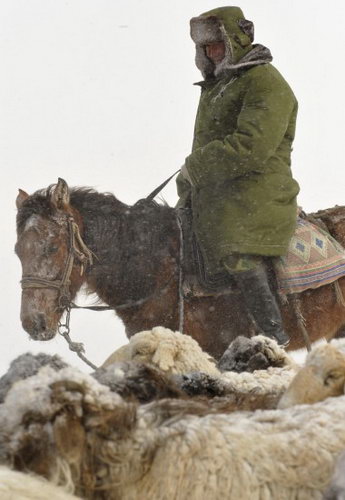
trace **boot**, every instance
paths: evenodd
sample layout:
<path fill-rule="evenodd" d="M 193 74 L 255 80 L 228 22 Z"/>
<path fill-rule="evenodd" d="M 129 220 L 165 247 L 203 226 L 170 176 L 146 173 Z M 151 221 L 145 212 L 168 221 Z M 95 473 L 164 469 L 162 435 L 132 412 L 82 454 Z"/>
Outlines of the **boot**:
<path fill-rule="evenodd" d="M 233 275 L 237 284 L 241 291 L 247 308 L 253 317 L 257 325 L 262 331 L 263 334 L 276 340 L 279 345 L 287 346 L 290 340 L 283 328 L 281 314 L 276 300 L 270 289 L 266 272 L 265 267 L 262 265 L 257 268 L 249 271 L 240 272 Z"/>

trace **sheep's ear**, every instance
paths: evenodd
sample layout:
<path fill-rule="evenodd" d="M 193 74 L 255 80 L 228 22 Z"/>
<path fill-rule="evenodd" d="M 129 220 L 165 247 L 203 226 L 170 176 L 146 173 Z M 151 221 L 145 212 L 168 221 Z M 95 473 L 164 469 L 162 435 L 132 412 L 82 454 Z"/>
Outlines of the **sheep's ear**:
<path fill-rule="evenodd" d="M 21 189 L 19 189 L 19 192 L 16 199 L 16 206 L 18 210 L 20 209 L 23 203 L 29 196 L 30 195 Z"/>
<path fill-rule="evenodd" d="M 170 343 L 165 342 L 161 342 L 158 346 L 152 359 L 152 362 L 162 370 L 167 371 L 171 369 L 174 365 L 174 361 L 176 353 L 175 347 Z"/>
<path fill-rule="evenodd" d="M 58 209 L 63 209 L 68 207 L 70 199 L 69 188 L 65 180 L 61 178 L 59 178 L 57 184 L 55 185 L 51 191 L 50 196 L 50 200 L 53 206 L 54 206 Z"/>

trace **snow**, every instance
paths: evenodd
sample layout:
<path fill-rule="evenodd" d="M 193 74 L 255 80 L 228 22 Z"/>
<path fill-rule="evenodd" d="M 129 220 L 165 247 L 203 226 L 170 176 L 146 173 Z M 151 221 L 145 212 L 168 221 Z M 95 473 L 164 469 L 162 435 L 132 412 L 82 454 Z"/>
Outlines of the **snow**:
<path fill-rule="evenodd" d="M 13 251 L 15 240 L 15 200 L 18 188 L 31 192 L 55 182 L 61 176 L 71 185 L 89 185 L 103 191 L 112 191 L 124 202 L 132 203 L 150 192 L 181 165 L 190 150 L 199 89 L 191 84 L 201 78 L 194 64 L 194 48 L 189 36 L 189 18 L 218 5 L 214 0 L 178 0 L 172 2 L 129 0 L 69 0 L 57 2 L 53 0 L 4 0 L 0 6 L 0 55 L 2 63 L 2 77 L 0 81 L 0 161 L 2 170 L 1 195 L 1 262 L 0 275 L 2 314 L 0 320 L 1 346 L 0 373 L 5 372 L 11 360 L 25 351 L 55 353 L 85 371 L 89 370 L 68 348 L 64 340 L 58 337 L 47 343 L 30 341 L 20 324 L 20 263 Z M 256 41 L 270 47 L 276 65 L 296 92 L 300 106 L 293 160 L 293 171 L 302 188 L 299 203 L 307 211 L 344 203 L 343 161 L 344 87 L 344 65 L 339 62 L 344 41 L 345 2 L 333 0 L 331 12 L 325 16 L 325 4 L 320 0 L 303 2 L 275 0 L 242 0 L 241 6 L 248 18 L 255 22 Z M 110 353 L 126 341 L 122 323 L 110 312 L 72 311 L 72 340 L 85 343 L 87 357 L 98 366 Z M 177 199 L 173 180 L 162 194 L 172 206 Z"/>

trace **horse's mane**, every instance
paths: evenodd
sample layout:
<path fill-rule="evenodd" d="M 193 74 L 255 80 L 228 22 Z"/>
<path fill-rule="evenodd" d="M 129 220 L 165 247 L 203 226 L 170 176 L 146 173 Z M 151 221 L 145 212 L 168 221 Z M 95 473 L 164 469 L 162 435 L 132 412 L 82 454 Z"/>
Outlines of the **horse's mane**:
<path fill-rule="evenodd" d="M 75 187 L 70 190 L 71 205 L 80 210 L 85 209 L 91 211 L 102 212 L 105 214 L 124 212 L 129 206 L 119 201 L 112 193 L 99 193 L 94 189 L 87 187 Z M 17 216 L 17 229 L 20 233 L 27 221 L 32 215 L 37 215 L 50 218 L 53 214 L 54 210 L 50 201 L 50 197 L 52 189 L 55 185 L 52 184 L 46 188 L 38 190 L 29 197 L 22 205 L 18 211 Z"/>
<path fill-rule="evenodd" d="M 95 189 L 87 187 L 75 187 L 70 190 L 71 205 L 82 212 L 86 211 L 89 213 L 101 213 L 105 216 L 112 216 L 126 213 L 130 208 L 130 206 L 120 201 L 110 192 L 99 193 Z M 23 204 L 18 211 L 17 218 L 17 228 L 19 232 L 32 215 L 49 216 L 53 215 L 53 208 L 50 202 L 51 189 L 56 186 L 53 184 L 45 188 L 37 191 L 31 195 Z M 164 216 L 169 212 L 171 216 L 172 209 L 167 204 L 159 205 L 153 202 L 151 206 L 159 207 L 155 215 L 159 212 Z"/>
<path fill-rule="evenodd" d="M 106 288 L 110 296 L 114 290 L 122 290 L 122 295 L 134 300 L 148 294 L 154 289 L 157 270 L 165 257 L 172 257 L 175 253 L 176 249 L 173 244 L 176 239 L 177 226 L 173 208 L 166 205 L 161 205 L 143 200 L 132 206 L 123 203 L 110 193 L 99 193 L 93 189 L 84 187 L 77 187 L 70 190 L 70 205 L 79 211 L 84 221 L 84 233 L 83 237 L 86 244 L 97 256 L 93 270 L 94 276 L 99 288 Z M 36 192 L 24 201 L 17 214 L 17 226 L 18 234 L 22 231 L 29 217 L 33 215 L 38 215 L 49 218 L 55 214 L 50 202 L 51 186 Z M 102 262 L 102 267 L 96 264 Z"/>

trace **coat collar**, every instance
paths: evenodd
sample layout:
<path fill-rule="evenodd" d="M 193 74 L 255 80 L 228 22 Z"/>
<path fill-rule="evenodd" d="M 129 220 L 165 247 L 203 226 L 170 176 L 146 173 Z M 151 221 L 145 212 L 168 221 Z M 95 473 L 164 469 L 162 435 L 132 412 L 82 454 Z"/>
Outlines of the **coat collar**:
<path fill-rule="evenodd" d="M 205 89 L 209 88 L 213 86 L 221 80 L 228 80 L 234 77 L 234 76 L 238 76 L 240 72 L 249 69 L 254 66 L 266 64 L 272 61 L 272 56 L 268 48 L 260 44 L 253 45 L 252 50 L 245 55 L 238 63 L 234 64 L 225 64 L 221 71 L 219 72 L 218 76 L 212 76 L 202 81 L 196 83 L 193 85 L 198 85 Z"/>

